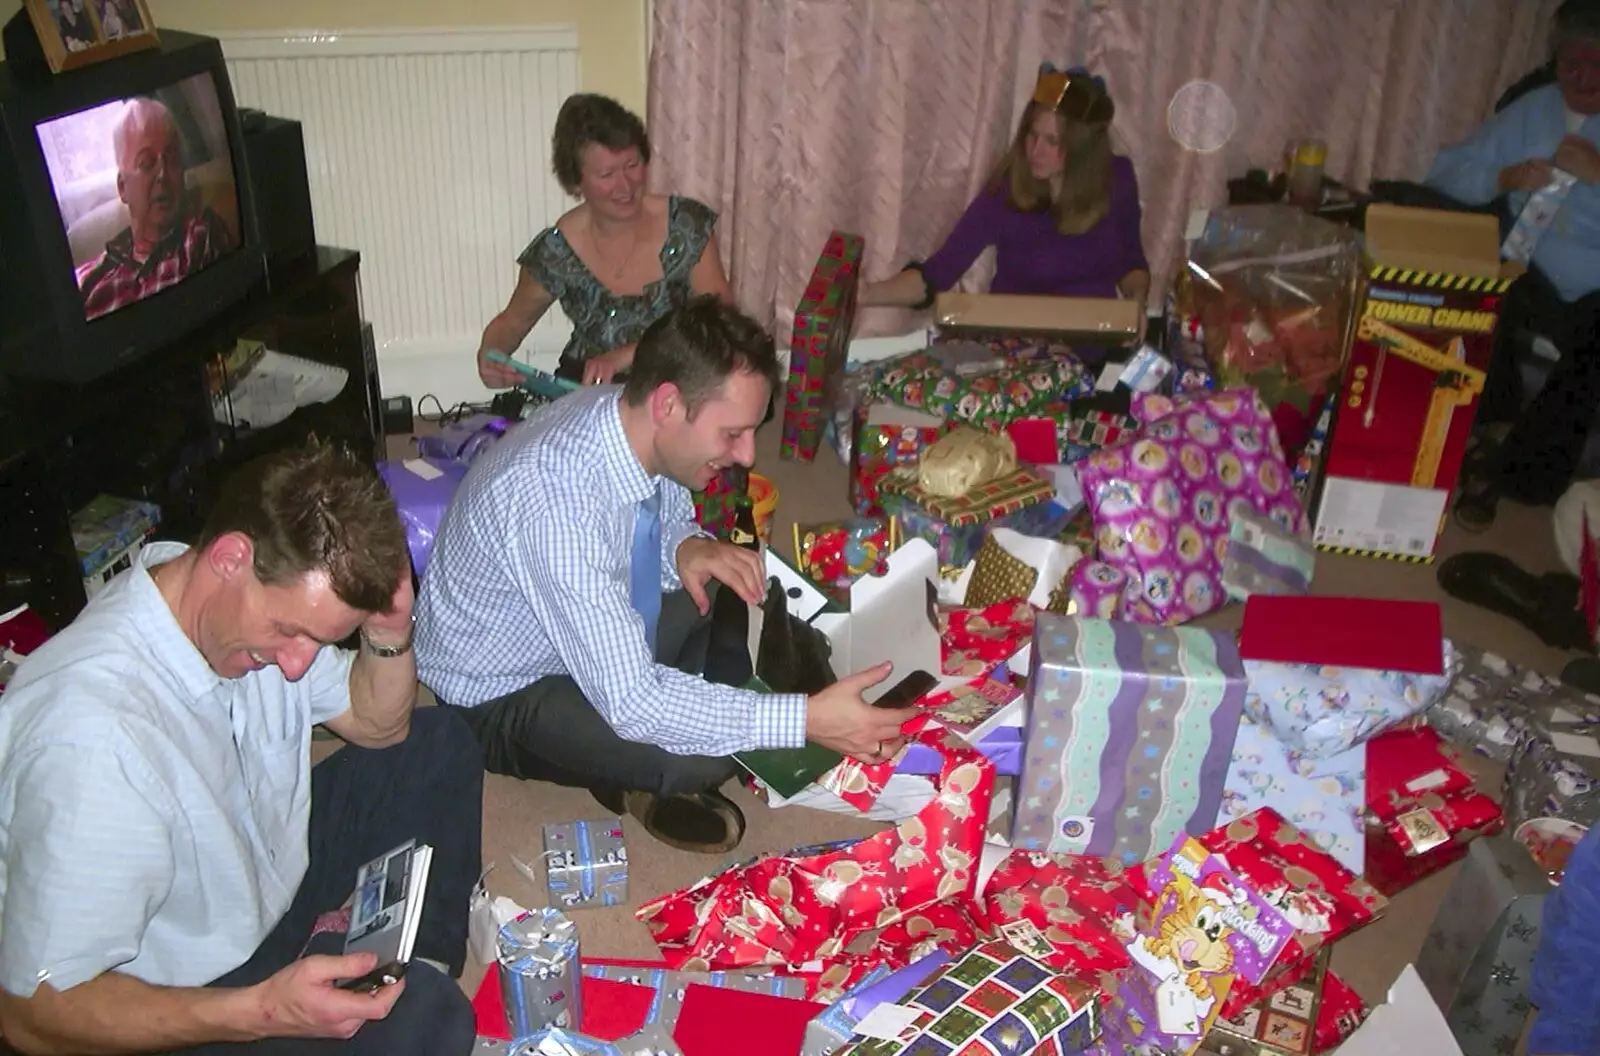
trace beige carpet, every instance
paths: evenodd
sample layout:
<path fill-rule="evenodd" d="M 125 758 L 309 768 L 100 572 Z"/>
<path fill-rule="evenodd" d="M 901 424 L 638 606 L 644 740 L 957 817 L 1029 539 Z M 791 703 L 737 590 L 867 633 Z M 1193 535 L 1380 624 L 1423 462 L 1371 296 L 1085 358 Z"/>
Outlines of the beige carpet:
<path fill-rule="evenodd" d="M 576 911 L 585 956 L 652 958 L 658 954 L 645 926 L 633 918 L 632 909 L 643 902 L 691 884 L 701 876 L 756 854 L 872 833 L 882 826 L 834 814 L 798 808 L 773 810 L 730 783 L 730 792 L 750 821 L 743 846 L 723 859 L 681 852 L 655 843 L 631 818 L 625 820 L 630 866 L 628 907 Z M 1568 656 L 1549 649 L 1515 623 L 1444 598 L 1435 583 L 1434 568 L 1322 554 L 1318 563 L 1314 590 L 1319 594 L 1444 601 L 1444 631 L 1455 639 L 1496 651 L 1517 663 L 1556 673 Z M 604 813 L 587 792 L 487 776 L 484 807 L 484 861 L 495 864 L 489 879 L 490 890 L 531 906 L 544 904 L 544 885 L 530 885 L 511 864 L 513 854 L 538 869 L 543 824 L 599 816 Z M 1455 871 L 1453 867 L 1394 898 L 1386 917 L 1338 945 L 1333 957 L 1334 968 L 1370 1003 L 1380 1002 L 1404 965 L 1414 959 Z M 779 422 L 765 426 L 759 437 L 757 470 L 773 480 L 781 494 L 772 538 L 786 554 L 791 522 L 817 522 L 849 515 L 846 469 L 827 448 L 809 466 L 778 460 Z M 1474 537 L 1452 526 L 1443 543 L 1441 557 L 1465 550 L 1494 549 L 1539 572 L 1556 568 L 1548 511 L 1506 505 L 1491 532 Z M 1236 605 L 1207 619 L 1216 626 L 1235 627 L 1243 609 Z M 1484 768 L 1484 790 L 1498 793 L 1498 775 Z M 471 968 L 463 984 L 474 989 L 483 969 Z M 390 454 L 404 453 L 409 441 L 393 437 Z"/>

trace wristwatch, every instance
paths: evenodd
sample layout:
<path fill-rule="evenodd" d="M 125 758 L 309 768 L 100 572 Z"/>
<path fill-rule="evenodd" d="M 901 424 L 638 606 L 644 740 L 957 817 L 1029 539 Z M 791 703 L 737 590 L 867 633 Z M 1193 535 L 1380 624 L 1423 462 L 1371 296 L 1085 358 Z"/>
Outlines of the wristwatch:
<path fill-rule="evenodd" d="M 416 620 L 414 613 L 411 618 L 405 640 L 401 643 L 393 645 L 385 645 L 372 642 L 368 637 L 364 628 L 361 632 L 360 636 L 363 647 L 369 653 L 380 658 L 393 658 L 401 656 L 411 651 L 414 641 Z"/>

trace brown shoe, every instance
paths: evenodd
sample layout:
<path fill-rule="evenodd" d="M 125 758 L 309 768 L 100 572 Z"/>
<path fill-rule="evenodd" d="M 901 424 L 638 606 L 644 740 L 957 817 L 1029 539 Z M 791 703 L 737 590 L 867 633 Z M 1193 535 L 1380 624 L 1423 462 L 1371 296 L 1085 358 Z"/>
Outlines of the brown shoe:
<path fill-rule="evenodd" d="M 655 839 L 669 846 L 694 853 L 719 854 L 733 850 L 741 842 L 747 823 L 738 806 L 716 790 L 666 796 L 640 791 L 623 792 L 613 789 L 594 789 L 591 793 L 604 808 L 620 815 L 626 813 L 636 818 Z"/>

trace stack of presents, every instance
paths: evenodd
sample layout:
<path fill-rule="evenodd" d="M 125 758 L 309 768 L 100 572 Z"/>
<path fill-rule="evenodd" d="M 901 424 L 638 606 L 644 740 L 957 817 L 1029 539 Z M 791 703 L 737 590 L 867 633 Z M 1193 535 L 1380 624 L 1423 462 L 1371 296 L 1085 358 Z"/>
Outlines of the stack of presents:
<path fill-rule="evenodd" d="M 515 968 L 502 964 L 480 994 L 480 1030 L 529 1054 L 754 1052 L 886 1056 L 1070 1054 L 1296 1056 L 1333 1051 L 1510 1052 L 1529 1012 L 1526 989 L 1544 899 L 1561 878 L 1562 860 L 1600 812 L 1600 701 L 1445 637 L 1435 604 L 1311 595 L 1318 551 L 1431 561 L 1481 393 L 1506 279 L 1493 218 L 1371 206 L 1364 236 L 1284 206 L 1217 210 L 1195 232 L 1162 326 L 1150 337 L 1127 302 L 973 295 L 940 296 L 926 349 L 862 367 L 845 362 L 864 243 L 846 233 L 831 236 L 797 310 L 781 454 L 804 463 L 831 449 L 849 466 L 852 518 L 800 525 L 765 557 L 774 587 L 751 619 L 757 687 L 808 691 L 885 659 L 921 693 L 903 752 L 873 766 L 817 748 L 741 756 L 756 790 L 774 807 L 811 806 L 892 821 L 869 839 L 759 856 L 640 907 L 663 960 L 645 966 L 583 959 L 562 1017 L 507 1027 Z M 1383 916 L 1397 893 L 1458 862 L 1454 884 L 1417 960 L 1374 1014 L 1329 966 L 1337 943 Z M 550 905 L 568 913 L 625 898 L 626 850 L 569 834 L 547 851 Z M 720 530 L 726 494 L 700 496 L 703 524 Z M 1242 605 L 1237 633 L 1195 620 Z"/>

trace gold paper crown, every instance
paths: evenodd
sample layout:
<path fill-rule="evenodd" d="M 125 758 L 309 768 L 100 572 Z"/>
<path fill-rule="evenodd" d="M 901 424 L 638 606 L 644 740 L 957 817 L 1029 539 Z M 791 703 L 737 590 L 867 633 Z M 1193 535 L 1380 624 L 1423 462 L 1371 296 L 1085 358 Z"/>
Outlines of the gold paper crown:
<path fill-rule="evenodd" d="M 1061 71 L 1047 67 L 1040 72 L 1033 97 L 1033 102 L 1054 110 L 1064 116 L 1092 124 L 1109 124 L 1114 114 L 1114 105 L 1102 84 L 1086 73 Z"/>

